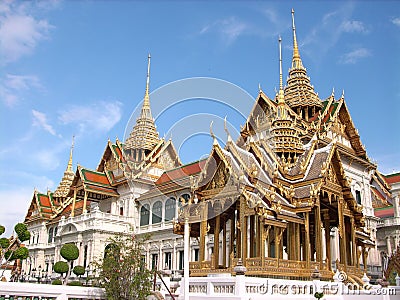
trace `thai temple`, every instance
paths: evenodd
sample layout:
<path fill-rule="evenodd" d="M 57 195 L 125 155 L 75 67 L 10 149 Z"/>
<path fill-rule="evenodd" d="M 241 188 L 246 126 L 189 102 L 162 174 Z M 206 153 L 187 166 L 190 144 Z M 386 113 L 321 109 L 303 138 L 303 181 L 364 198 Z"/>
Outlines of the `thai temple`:
<path fill-rule="evenodd" d="M 234 273 L 234 267 L 240 262 L 247 268 L 246 276 L 307 280 L 317 268 L 323 280 L 331 280 L 337 269 L 346 273 L 350 282 L 361 283 L 364 272 L 372 280 L 391 276 L 396 272 L 400 274 L 400 174 L 382 175 L 368 156 L 351 116 L 343 93 L 338 96 L 333 92 L 325 98 L 320 98 L 313 85 L 301 58 L 297 40 L 294 15 L 292 10 L 293 54 L 286 82 L 283 81 L 281 41 L 279 40 L 279 89 L 272 99 L 260 89 L 246 122 L 241 126 L 239 139 L 233 140 L 226 127 L 227 142 L 224 146 L 219 143 L 211 128 L 210 133 L 213 143 L 207 158 L 183 166 L 171 139 L 167 140 L 159 136 L 151 111 L 150 86 L 150 55 L 148 59 L 147 79 L 141 112 L 127 139 L 106 142 L 104 152 L 96 169 L 89 169 L 80 164 L 73 168 L 73 144 L 64 176 L 55 191 L 34 191 L 25 221 L 32 235 L 28 245 L 30 256 L 23 264 L 23 270 L 27 274 L 40 267 L 51 275 L 53 264 L 60 260 L 60 247 L 66 243 L 75 243 L 81 251 L 76 263 L 90 270 L 90 263 L 103 255 L 109 239 L 119 233 L 140 235 L 151 234 L 143 246 L 143 257 L 149 268 L 170 271 L 171 277 L 182 275 L 185 259 L 189 259 L 190 276 L 204 276 L 221 273 Z M 185 257 L 183 236 L 185 225 L 190 227 L 189 257 Z"/>

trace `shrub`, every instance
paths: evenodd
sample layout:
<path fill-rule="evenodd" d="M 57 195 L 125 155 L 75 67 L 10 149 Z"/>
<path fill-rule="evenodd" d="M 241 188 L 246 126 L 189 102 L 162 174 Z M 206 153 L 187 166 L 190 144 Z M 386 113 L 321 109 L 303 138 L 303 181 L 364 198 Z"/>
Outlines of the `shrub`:
<path fill-rule="evenodd" d="M 5 231 L 5 227 L 1 225 L 0 226 L 0 235 L 2 235 Z"/>
<path fill-rule="evenodd" d="M 82 283 L 78 281 L 72 281 L 70 282 L 66 285 L 73 286 L 82 286 Z"/>
<path fill-rule="evenodd" d="M 69 268 L 68 263 L 63 261 L 59 261 L 54 264 L 53 269 L 56 273 L 63 274 L 68 272 Z"/>
<path fill-rule="evenodd" d="M 73 268 L 73 273 L 78 276 L 84 275 L 85 273 L 85 268 L 82 266 L 78 265 Z"/>
<path fill-rule="evenodd" d="M 18 236 L 19 236 L 25 232 L 27 231 L 27 227 L 26 224 L 22 223 L 19 223 L 15 225 L 14 229 Z"/>
<path fill-rule="evenodd" d="M 30 232 L 28 231 L 29 230 L 25 231 L 18 235 L 19 240 L 22 242 L 29 240 L 31 236 Z"/>
<path fill-rule="evenodd" d="M 14 252 L 11 258 L 13 260 L 18 259 L 22 259 L 20 260 L 26 259 L 29 255 L 29 250 L 25 247 L 21 247 L 14 251 Z"/>
<path fill-rule="evenodd" d="M 51 284 L 54 285 L 62 285 L 62 281 L 59 279 L 55 279 L 54 282 L 53 280 Z"/>
<path fill-rule="evenodd" d="M 8 248 L 10 244 L 9 239 L 5 238 L 0 238 L 0 246 L 3 250 L 4 249 Z"/>
<path fill-rule="evenodd" d="M 74 244 L 70 243 L 62 246 L 60 252 L 61 256 L 68 261 L 72 261 L 78 258 L 79 256 L 79 250 L 77 246 Z"/>

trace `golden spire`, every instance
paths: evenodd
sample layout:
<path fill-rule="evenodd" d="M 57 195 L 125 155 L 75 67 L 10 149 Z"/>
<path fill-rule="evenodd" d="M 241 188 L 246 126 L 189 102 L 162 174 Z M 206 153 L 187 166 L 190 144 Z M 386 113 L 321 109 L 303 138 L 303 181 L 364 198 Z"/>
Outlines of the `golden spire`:
<path fill-rule="evenodd" d="M 307 120 L 317 113 L 322 107 L 321 102 L 311 83 L 306 70 L 302 63 L 299 52 L 296 34 L 294 15 L 294 10 L 292 9 L 293 48 L 292 66 L 289 70 L 289 75 L 287 80 L 287 84 L 284 89 L 285 101 L 293 110 Z"/>
<path fill-rule="evenodd" d="M 284 96 L 283 85 L 282 65 L 282 51 L 281 42 L 282 40 L 280 36 L 279 36 L 278 42 L 279 40 L 279 83 L 278 102 L 280 118 L 283 119 L 286 117 L 285 106 Z"/>
<path fill-rule="evenodd" d="M 72 144 L 71 146 L 69 159 L 66 172 L 73 172 L 72 161 L 73 154 L 74 144 L 74 135 L 72 138 Z"/>
<path fill-rule="evenodd" d="M 151 57 L 149 53 L 148 57 L 148 61 L 145 93 L 142 106 L 140 115 L 136 121 L 136 123 L 131 132 L 130 135 L 126 141 L 125 145 L 127 149 L 137 149 L 152 150 L 154 146 L 158 144 L 159 140 L 159 136 L 156 130 L 156 127 L 151 113 L 149 92 L 150 72 L 150 61 Z"/>
<path fill-rule="evenodd" d="M 150 62 L 151 56 L 149 52 L 148 57 L 148 64 L 147 71 L 146 86 L 144 99 L 143 108 L 150 108 L 149 94 L 149 90 L 150 72 Z"/>
<path fill-rule="evenodd" d="M 293 38 L 293 51 L 292 68 L 304 68 L 300 57 L 298 46 L 296 35 L 295 23 L 294 16 L 294 10 L 293 7 L 291 12 L 292 14 L 292 20 Z"/>
<path fill-rule="evenodd" d="M 72 138 L 72 144 L 71 146 L 69 158 L 66 170 L 65 169 L 64 175 L 59 185 L 55 191 L 53 195 L 55 196 L 53 197 L 66 197 L 69 191 L 71 185 L 74 178 L 74 174 L 73 170 L 72 161 L 74 145 L 74 135 Z"/>

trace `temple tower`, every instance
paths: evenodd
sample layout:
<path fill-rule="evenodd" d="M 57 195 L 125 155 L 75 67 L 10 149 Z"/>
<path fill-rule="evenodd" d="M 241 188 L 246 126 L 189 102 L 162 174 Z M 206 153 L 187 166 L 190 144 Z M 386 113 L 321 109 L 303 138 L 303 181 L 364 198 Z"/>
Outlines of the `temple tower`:
<path fill-rule="evenodd" d="M 148 64 L 146 86 L 145 93 L 140 115 L 136 121 L 136 123 L 133 129 L 125 143 L 125 150 L 130 158 L 134 161 L 139 162 L 143 160 L 145 156 L 153 150 L 155 146 L 159 143 L 160 139 L 151 113 L 149 93 L 150 67 L 150 59 L 151 57 L 149 53 L 148 58 Z"/>
<path fill-rule="evenodd" d="M 292 8 L 292 18 L 293 40 L 293 52 L 292 65 L 289 70 L 289 74 L 286 85 L 284 90 L 284 94 L 286 102 L 297 114 L 307 121 L 320 111 L 322 107 L 322 104 L 310 81 L 310 79 L 307 75 L 306 69 L 303 65 L 300 55 L 297 42 L 294 15 L 294 11 Z"/>
<path fill-rule="evenodd" d="M 74 145 L 74 138 L 73 138 L 71 147 L 69 159 L 66 170 L 65 169 L 64 175 L 59 185 L 55 191 L 53 195 L 55 197 L 66 197 L 70 189 L 70 187 L 74 178 L 74 173 L 72 165 L 72 161 Z"/>

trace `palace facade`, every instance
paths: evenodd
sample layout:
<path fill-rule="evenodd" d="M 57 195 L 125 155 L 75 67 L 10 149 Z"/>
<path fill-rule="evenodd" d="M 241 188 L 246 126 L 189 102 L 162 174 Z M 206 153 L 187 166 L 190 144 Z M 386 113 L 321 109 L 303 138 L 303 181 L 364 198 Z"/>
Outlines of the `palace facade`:
<path fill-rule="evenodd" d="M 247 275 L 283 278 L 308 278 L 317 267 L 323 279 L 330 280 L 337 269 L 346 272 L 349 281 L 360 283 L 364 272 L 377 278 L 381 275 L 382 251 L 389 253 L 399 245 L 399 229 L 394 230 L 384 250 L 381 242 L 387 234 L 381 229 L 393 224 L 382 220 L 378 210 L 393 207 L 399 217 L 398 195 L 392 199 L 390 181 L 377 171 L 377 167 L 368 157 L 346 104 L 344 93 L 338 97 L 333 93 L 323 100 L 316 93 L 302 61 L 298 47 L 293 13 L 293 53 L 287 81 L 283 83 L 281 50 L 279 45 L 280 64 L 279 90 L 274 98 L 270 98 L 260 89 L 252 110 L 241 130 L 239 139 L 235 142 L 226 128 L 227 142 L 225 146 L 220 145 L 211 130 L 214 141 L 208 158 L 183 166 L 172 141 L 159 137 L 151 113 L 149 91 L 150 57 L 149 58 L 145 95 L 140 115 L 126 141 L 108 141 L 97 168 L 93 170 L 78 165 L 74 172 L 72 165 L 73 146 L 64 176 L 54 192 L 41 193 L 35 190 L 25 220 L 32 234 L 29 244 L 30 256 L 23 267 L 27 274 L 40 267 L 50 273 L 54 263 L 61 259 L 59 252 L 62 245 L 68 242 L 74 243 L 81 249 L 77 263 L 89 269 L 90 262 L 102 256 L 110 238 L 118 233 L 131 234 L 152 234 L 142 249 L 149 268 L 173 270 L 183 270 L 183 229 L 186 221 L 190 226 L 190 276 L 205 276 L 211 273 L 233 273 L 233 267 L 241 260 L 247 269 Z"/>

